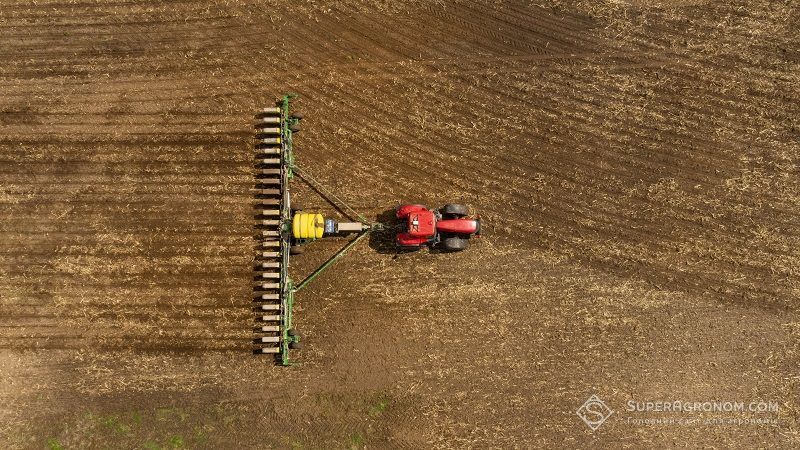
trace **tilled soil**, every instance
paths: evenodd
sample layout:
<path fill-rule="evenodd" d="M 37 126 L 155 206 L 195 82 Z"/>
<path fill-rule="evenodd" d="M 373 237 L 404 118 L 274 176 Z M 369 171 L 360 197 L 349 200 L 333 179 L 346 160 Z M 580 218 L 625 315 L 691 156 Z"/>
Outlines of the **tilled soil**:
<path fill-rule="evenodd" d="M 675 2 L 366 2 L 142 1 L 7 1 L 0 8 L 0 372 L 0 442 L 11 448 L 427 447 L 798 446 L 798 301 L 800 297 L 800 123 L 800 11 L 791 1 Z M 377 234 L 299 294 L 295 317 L 306 347 L 296 354 L 299 364 L 284 369 L 250 353 L 253 325 L 250 298 L 254 249 L 252 119 L 254 111 L 293 91 L 306 118 L 295 142 L 297 158 L 307 171 L 372 220 L 380 220 L 398 203 L 465 203 L 484 217 L 484 236 L 461 254 L 394 254 L 387 234 Z M 777 402 L 777 412 L 638 413 L 625 410 L 629 401 Z M 595 393 L 615 412 L 594 432 L 575 413 Z M 344 242 L 316 242 L 292 269 L 300 278 Z M 336 218 L 335 209 L 295 182 L 301 202 Z M 643 418 L 697 421 L 693 423 L 638 423 Z"/>

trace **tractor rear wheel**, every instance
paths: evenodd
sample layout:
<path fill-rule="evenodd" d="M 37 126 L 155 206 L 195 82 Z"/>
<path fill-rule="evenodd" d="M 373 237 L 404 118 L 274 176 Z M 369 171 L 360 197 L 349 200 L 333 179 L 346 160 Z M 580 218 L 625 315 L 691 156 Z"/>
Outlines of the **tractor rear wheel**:
<path fill-rule="evenodd" d="M 469 212 L 468 208 L 464 205 L 458 204 L 446 204 L 441 210 L 442 214 L 446 216 L 450 216 L 456 218 L 467 216 Z"/>
<path fill-rule="evenodd" d="M 443 240 L 443 246 L 445 250 L 450 251 L 458 251 L 463 250 L 467 247 L 469 243 L 468 239 L 464 239 L 459 237 L 448 237 Z"/>

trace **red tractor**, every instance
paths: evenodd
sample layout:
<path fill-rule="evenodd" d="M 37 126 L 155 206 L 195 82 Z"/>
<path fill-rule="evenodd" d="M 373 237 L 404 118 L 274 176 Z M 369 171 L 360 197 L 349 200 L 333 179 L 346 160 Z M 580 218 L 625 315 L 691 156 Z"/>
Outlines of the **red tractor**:
<path fill-rule="evenodd" d="M 397 246 L 404 250 L 415 250 L 426 246 L 432 248 L 441 248 L 447 251 L 459 251 L 464 249 L 468 246 L 470 237 L 474 236 L 479 237 L 481 228 L 480 216 L 470 217 L 467 206 L 456 204 L 448 204 L 437 210 L 431 210 L 422 205 L 407 204 L 399 206 L 396 211 L 396 216 L 401 222 L 396 239 Z"/>

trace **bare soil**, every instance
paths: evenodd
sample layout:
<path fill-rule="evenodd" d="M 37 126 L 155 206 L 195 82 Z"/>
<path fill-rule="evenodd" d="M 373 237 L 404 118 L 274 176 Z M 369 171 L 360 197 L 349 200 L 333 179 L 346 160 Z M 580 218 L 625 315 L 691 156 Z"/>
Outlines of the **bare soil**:
<path fill-rule="evenodd" d="M 7 0 L 0 8 L 0 441 L 4 448 L 347 448 L 512 447 L 799 446 L 800 238 L 800 13 L 794 1 L 408 1 L 148 1 Z M 253 220 L 251 123 L 253 112 L 291 90 L 306 118 L 296 141 L 297 157 L 306 170 L 375 220 L 400 202 L 465 203 L 483 216 L 485 236 L 462 254 L 395 254 L 385 251 L 390 236 L 377 235 L 300 294 L 295 318 L 306 343 L 295 366 L 283 368 L 250 353 Z M 645 414 L 625 411 L 628 400 L 779 402 L 774 414 Z M 615 412 L 597 431 L 590 430 L 574 412 L 595 393 Z M 343 243 L 318 242 L 293 268 L 299 277 Z M 298 198 L 328 214 L 336 211 L 298 184 Z M 704 418 L 773 418 L 769 424 L 715 424 Z M 701 418 L 690 425 L 630 423 L 645 418 Z"/>

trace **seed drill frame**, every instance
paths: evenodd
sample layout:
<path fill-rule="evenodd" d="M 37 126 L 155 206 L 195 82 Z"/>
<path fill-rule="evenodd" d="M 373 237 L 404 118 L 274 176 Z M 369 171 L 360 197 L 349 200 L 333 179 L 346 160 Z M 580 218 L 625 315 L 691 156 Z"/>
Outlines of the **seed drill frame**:
<path fill-rule="evenodd" d="M 276 106 L 264 108 L 256 117 L 256 226 L 259 230 L 259 247 L 256 260 L 254 295 L 257 324 L 254 353 L 273 354 L 280 365 L 290 365 L 289 350 L 300 347 L 300 338 L 293 328 L 292 315 L 295 294 L 333 264 L 372 231 L 381 228 L 380 224 L 369 224 L 367 220 L 335 196 L 296 165 L 292 145 L 293 133 L 299 132 L 299 123 L 303 116 L 291 112 L 290 104 L 295 94 L 286 94 Z M 299 283 L 295 284 L 289 275 L 290 255 L 297 245 L 306 243 L 319 237 L 346 233 L 357 233 L 351 241 Z M 313 187 L 326 199 L 343 211 L 347 209 L 355 214 L 349 218 L 358 222 L 338 223 L 331 221 L 316 221 L 323 216 L 298 213 L 292 208 L 289 186 L 296 174 Z M 293 229 L 293 223 L 302 217 L 309 229 L 300 233 Z"/>

